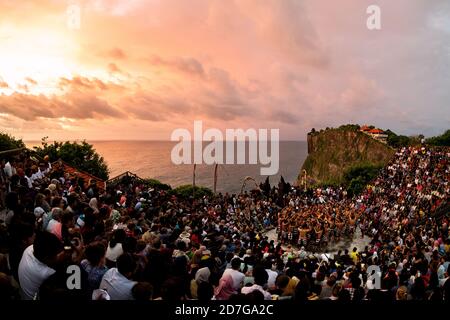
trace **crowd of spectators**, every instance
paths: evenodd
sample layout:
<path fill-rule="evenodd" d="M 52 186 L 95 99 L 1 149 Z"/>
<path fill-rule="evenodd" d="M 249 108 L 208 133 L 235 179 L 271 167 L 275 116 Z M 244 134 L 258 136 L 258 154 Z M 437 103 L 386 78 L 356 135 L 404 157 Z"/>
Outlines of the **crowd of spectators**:
<path fill-rule="evenodd" d="M 258 301 L 266 299 L 319 300 L 450 300 L 449 262 L 450 244 L 448 229 L 449 166 L 450 152 L 445 149 L 419 147 L 398 149 L 393 160 L 359 196 L 349 197 L 344 188 L 328 187 L 305 190 L 296 187 L 279 188 L 236 195 L 222 194 L 197 199 L 179 197 L 169 191 L 147 187 L 143 181 L 126 177 L 102 190 L 94 180 L 88 181 L 64 171 L 63 167 L 52 167 L 47 158 L 41 161 L 21 155 L 3 160 L 1 169 L 0 216 L 0 295 L 3 299 L 158 300 L 175 301 L 187 299 L 209 300 Z M 353 237 L 357 229 L 372 240 L 365 248 L 352 248 L 334 253 L 327 252 L 327 243 Z M 278 228 L 278 241 L 268 238 L 266 231 L 272 227 Z M 70 288 L 68 279 L 72 274 L 80 278 L 71 278 L 75 286 Z"/>

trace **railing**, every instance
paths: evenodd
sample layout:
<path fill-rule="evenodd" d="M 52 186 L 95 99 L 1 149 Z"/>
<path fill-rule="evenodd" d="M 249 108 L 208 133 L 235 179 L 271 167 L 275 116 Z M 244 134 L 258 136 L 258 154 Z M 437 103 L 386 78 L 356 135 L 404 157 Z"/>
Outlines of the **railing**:
<path fill-rule="evenodd" d="M 115 184 L 119 182 L 122 178 L 126 177 L 130 177 L 140 181 L 143 182 L 146 180 L 133 173 L 129 171 L 127 171 L 123 173 L 106 181 L 106 184 L 109 185 Z"/>
<path fill-rule="evenodd" d="M 0 151 L 0 156 L 5 155 L 7 155 L 13 153 L 18 153 L 27 149 L 27 148 L 23 147 L 25 148 L 20 148 L 12 149 L 8 150 Z"/>
<path fill-rule="evenodd" d="M 88 183 L 90 179 L 91 180 L 95 180 L 99 189 L 104 190 L 106 189 L 106 185 L 105 181 L 89 173 L 79 169 L 61 160 L 59 160 L 52 163 L 52 167 L 55 168 L 60 168 L 65 172 L 63 173 L 67 173 L 70 175 L 81 177 L 85 178 L 85 183 Z"/>

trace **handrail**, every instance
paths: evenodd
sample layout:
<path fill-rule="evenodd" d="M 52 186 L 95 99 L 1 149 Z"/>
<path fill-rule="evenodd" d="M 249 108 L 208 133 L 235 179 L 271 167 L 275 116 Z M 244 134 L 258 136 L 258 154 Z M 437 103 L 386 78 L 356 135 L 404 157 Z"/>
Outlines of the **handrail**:
<path fill-rule="evenodd" d="M 133 173 L 129 171 L 126 171 L 106 181 L 107 184 L 109 184 L 115 181 L 120 179 L 121 178 L 126 176 L 130 176 L 142 181 L 146 180 L 140 177 L 136 174 Z"/>
<path fill-rule="evenodd" d="M 17 148 L 8 150 L 0 151 L 0 155 L 8 154 L 17 152 L 22 151 L 28 149 L 25 147 L 21 147 L 23 148 Z"/>

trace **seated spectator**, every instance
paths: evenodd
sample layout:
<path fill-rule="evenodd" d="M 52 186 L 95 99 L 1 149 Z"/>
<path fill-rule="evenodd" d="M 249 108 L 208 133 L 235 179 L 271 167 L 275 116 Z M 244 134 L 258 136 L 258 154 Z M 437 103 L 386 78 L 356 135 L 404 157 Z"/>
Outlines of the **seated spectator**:
<path fill-rule="evenodd" d="M 136 262 L 131 254 L 122 254 L 117 260 L 117 268 L 113 268 L 107 271 L 104 275 L 100 284 L 100 288 L 106 291 L 109 295 L 112 300 L 134 300 L 132 290 L 136 283 L 136 282 L 131 280 L 136 268 Z"/>
<path fill-rule="evenodd" d="M 100 242 L 94 242 L 87 246 L 84 253 L 86 258 L 81 261 L 81 266 L 88 275 L 88 283 L 91 290 L 98 289 L 104 275 L 108 269 L 105 265 L 105 256 L 106 250 L 104 245 Z"/>
<path fill-rule="evenodd" d="M 55 235 L 47 232 L 38 232 L 34 244 L 25 249 L 20 262 L 18 272 L 19 281 L 21 288 L 21 295 L 24 300 L 31 300 L 37 298 L 41 284 L 49 277 L 56 272 L 53 268 L 57 261 L 57 257 L 63 250 L 61 243 Z"/>
<path fill-rule="evenodd" d="M 265 300 L 271 300 L 272 297 L 270 293 L 265 290 L 264 288 L 267 284 L 268 279 L 268 275 L 266 271 L 263 267 L 259 266 L 255 266 L 253 269 L 254 284 L 253 285 L 248 287 L 244 287 L 241 289 L 241 293 L 246 294 L 248 294 L 256 290 L 261 292 L 263 295 Z"/>
<path fill-rule="evenodd" d="M 230 275 L 233 280 L 233 288 L 235 292 L 239 292 L 239 291 L 243 285 L 245 274 L 240 271 L 239 272 L 242 263 L 241 259 L 238 257 L 236 257 L 231 260 L 231 268 L 225 270 L 223 274 L 223 276 Z"/>
<path fill-rule="evenodd" d="M 150 283 L 146 282 L 139 282 L 134 285 L 134 286 L 132 290 L 132 293 L 134 300 L 139 301 L 147 301 L 152 300 L 153 296 L 153 287 Z"/>
<path fill-rule="evenodd" d="M 228 300 L 230 296 L 236 293 L 234 289 L 234 285 L 232 277 L 230 274 L 225 274 L 227 275 L 223 275 L 219 282 L 218 288 L 217 286 L 214 291 L 214 296 L 216 300 Z"/>
<path fill-rule="evenodd" d="M 108 267 L 114 267 L 118 257 L 122 255 L 124 253 L 122 245 L 124 242 L 126 238 L 126 232 L 122 229 L 118 229 L 113 232 L 113 234 L 111 239 L 109 242 L 106 253 L 105 258 L 106 256 L 106 263 Z"/>

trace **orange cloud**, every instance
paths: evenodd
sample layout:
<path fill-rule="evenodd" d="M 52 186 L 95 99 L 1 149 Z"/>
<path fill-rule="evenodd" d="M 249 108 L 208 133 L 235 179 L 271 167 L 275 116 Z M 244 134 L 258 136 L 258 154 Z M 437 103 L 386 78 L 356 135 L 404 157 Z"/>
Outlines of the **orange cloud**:
<path fill-rule="evenodd" d="M 0 80 L 0 88 L 9 88 L 9 86 L 7 82 Z"/>
<path fill-rule="evenodd" d="M 26 77 L 25 80 L 26 82 L 32 85 L 36 85 L 38 84 L 37 81 L 36 81 L 33 79 L 29 77 Z"/>
<path fill-rule="evenodd" d="M 120 117 L 126 117 L 123 113 L 110 105 L 105 101 L 89 94 L 71 93 L 61 96 L 53 96 L 49 97 L 42 95 L 35 95 L 19 93 L 14 93 L 11 95 L 0 95 L 0 112 L 9 114 L 21 119 L 29 121 L 33 121 L 42 118 L 60 118 L 62 117 L 76 119 L 93 119 L 91 118 L 101 119 L 107 117 L 119 118 Z"/>
<path fill-rule="evenodd" d="M 58 130 L 60 117 L 75 119 L 80 131 L 61 130 L 57 136 L 79 137 L 80 133 L 99 138 L 122 138 L 125 134 L 119 128 L 127 127 L 126 138 L 141 137 L 144 132 L 154 139 L 168 138 L 173 127 L 192 124 L 193 120 L 200 119 L 219 127 L 251 126 L 280 128 L 282 138 L 302 139 L 311 127 L 331 126 L 351 122 L 369 123 L 412 133 L 422 128 L 432 135 L 448 126 L 449 110 L 448 77 L 443 66 L 448 64 L 448 16 L 450 5 L 444 0 L 413 3 L 407 0 L 379 1 L 384 17 L 382 30 L 377 33 L 369 32 L 365 26 L 365 9 L 373 0 L 314 1 L 283 0 L 197 1 L 82 0 L 78 2 L 82 12 L 79 30 L 69 30 L 65 18 L 67 1 L 42 0 L 22 2 L 1 1 L 0 52 L 7 54 L 8 59 L 0 61 L 0 112 L 16 118 L 9 126 L 26 121 L 36 123 L 52 121 L 59 123 L 50 130 Z M 395 118 L 404 111 L 403 123 Z"/>
<path fill-rule="evenodd" d="M 119 60 L 126 59 L 127 57 L 127 55 L 122 49 L 118 48 L 113 48 L 107 52 L 107 56 L 111 57 L 111 58 Z"/>
<path fill-rule="evenodd" d="M 157 56 L 153 56 L 149 61 L 150 64 L 154 66 L 162 66 L 172 70 L 176 72 L 180 72 L 185 73 L 189 75 L 204 76 L 204 69 L 202 64 L 197 60 L 193 58 L 185 58 L 179 57 L 171 59 L 165 59 L 161 57 Z"/>

